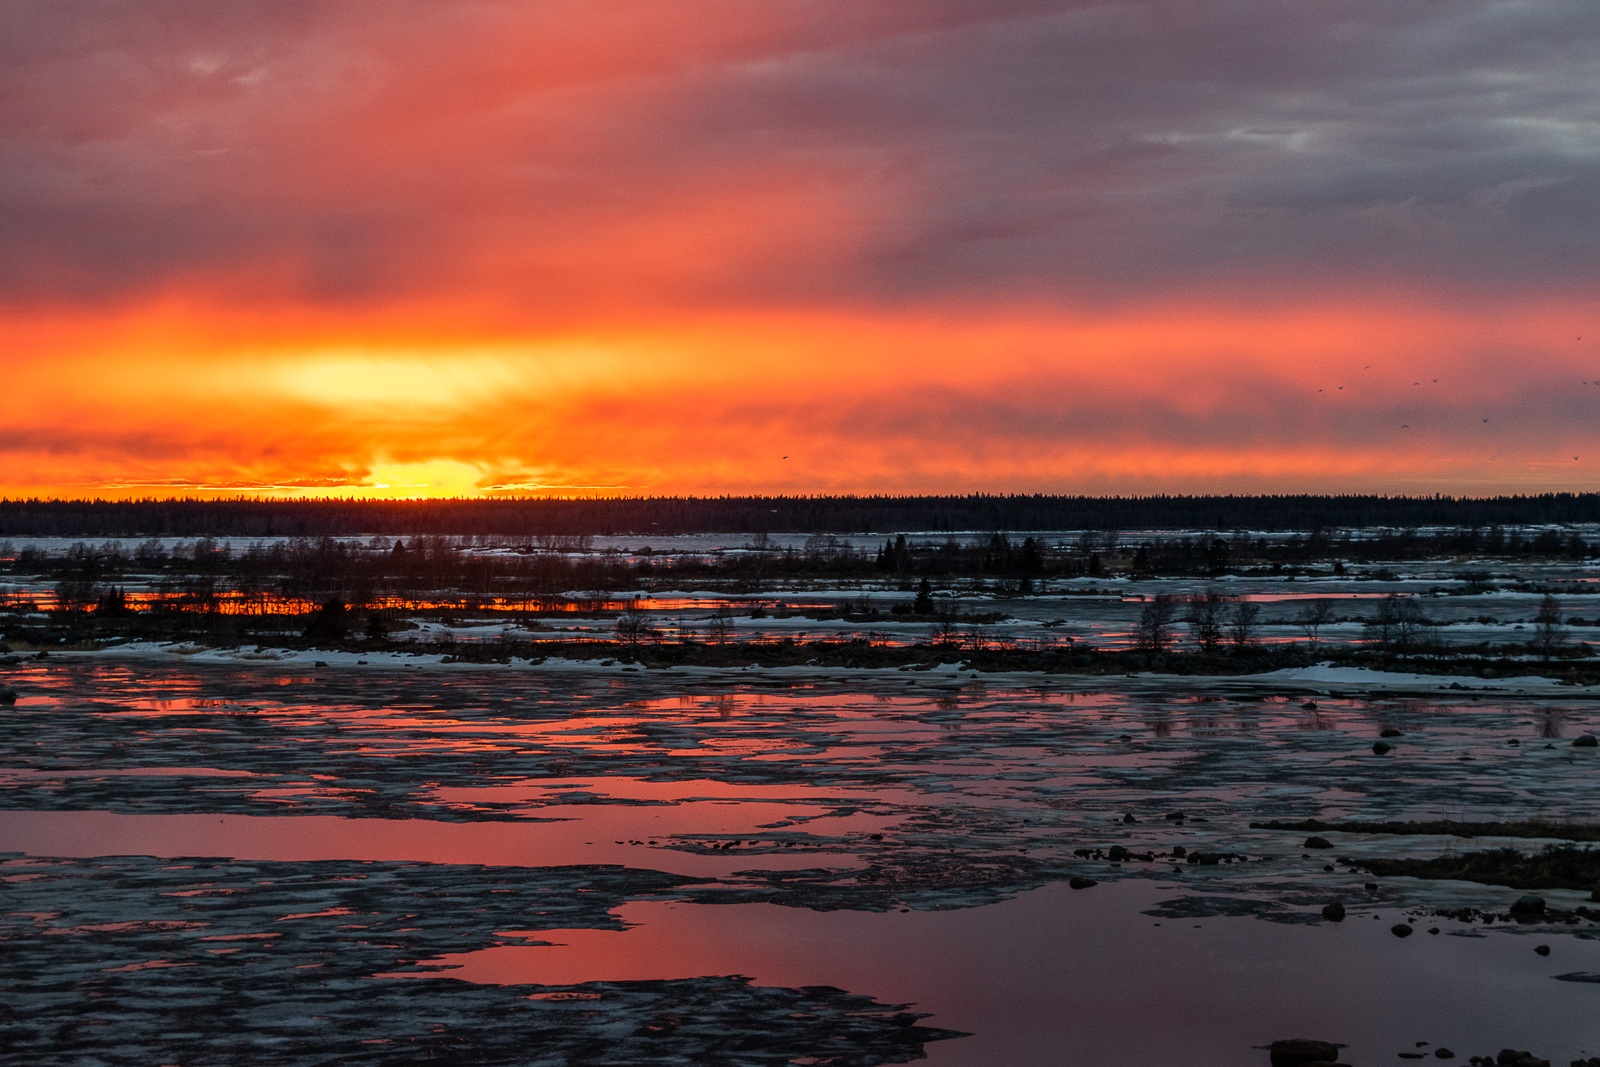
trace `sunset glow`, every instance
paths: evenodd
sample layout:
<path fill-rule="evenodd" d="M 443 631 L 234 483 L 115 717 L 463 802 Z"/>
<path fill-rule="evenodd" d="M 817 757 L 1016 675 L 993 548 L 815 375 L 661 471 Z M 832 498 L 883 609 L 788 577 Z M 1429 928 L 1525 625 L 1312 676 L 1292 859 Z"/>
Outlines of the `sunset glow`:
<path fill-rule="evenodd" d="M 138 7 L 5 15 L 11 59 L 0 104 L 9 182 L 0 204 L 0 350 L 12 397 L 0 416 L 0 496 L 326 495 L 1270 491 L 1494 492 L 1592 488 L 1600 468 L 1595 258 L 1600 118 L 1579 74 L 1600 41 L 1581 4 L 1515 5 L 1015 4 L 635 3 L 300 5 L 172 4 L 158 34 Z"/>

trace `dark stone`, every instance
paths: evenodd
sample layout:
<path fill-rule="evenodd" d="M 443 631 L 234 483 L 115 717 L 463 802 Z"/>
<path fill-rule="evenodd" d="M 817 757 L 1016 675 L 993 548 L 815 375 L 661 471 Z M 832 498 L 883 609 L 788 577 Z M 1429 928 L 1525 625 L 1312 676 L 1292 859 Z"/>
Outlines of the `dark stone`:
<path fill-rule="evenodd" d="M 1086 889 L 1098 885 L 1097 880 L 1079 876 L 1070 877 L 1068 884 L 1074 890 Z"/>
<path fill-rule="evenodd" d="M 1137 821 L 1135 817 L 1130 813 L 1126 813 L 1121 820 L 1125 824 L 1135 824 Z"/>
<path fill-rule="evenodd" d="M 1324 906 L 1321 911 L 1322 917 L 1326 920 L 1334 922 L 1342 922 L 1346 915 L 1346 911 L 1342 903 L 1334 902 Z"/>
<path fill-rule="evenodd" d="M 1495 1064 L 1499 1067 L 1550 1067 L 1549 1061 L 1534 1056 L 1529 1052 L 1510 1049 L 1502 1049 L 1495 1058 Z"/>
<path fill-rule="evenodd" d="M 1372 746 L 1373 753 L 1377 755 L 1384 755 L 1391 751 L 1394 747 L 1383 741 L 1376 741 Z"/>
<path fill-rule="evenodd" d="M 1573 740 L 1573 747 L 1580 747 L 1591 748 L 1600 746 L 1600 739 L 1597 739 L 1595 735 L 1586 733 Z"/>
<path fill-rule="evenodd" d="M 1514 917 L 1524 918 L 1542 916 L 1546 909 L 1546 903 L 1544 899 L 1536 895 L 1524 895 L 1511 905 L 1510 914 Z"/>
<path fill-rule="evenodd" d="M 1456 1055 L 1452 1050 L 1446 1047 L 1441 1047 L 1436 1049 L 1434 1054 L 1437 1059 L 1453 1059 Z"/>
<path fill-rule="evenodd" d="M 1395 937 L 1404 938 L 1411 936 L 1415 929 L 1409 923 L 1399 923 L 1391 926 L 1391 932 Z"/>
<path fill-rule="evenodd" d="M 1172 857 L 1181 858 L 1187 856 L 1187 850 L 1185 846 L 1177 845 L 1172 850 Z M 1600 890 L 1596 890 L 1597 894 L 1600 894 Z M 1596 896 L 1595 899 L 1600 899 L 1600 896 Z"/>
<path fill-rule="evenodd" d="M 1304 710 L 1308 710 L 1313 711 L 1318 710 L 1319 705 L 1314 701 L 1309 701 L 1309 700 L 1302 703 L 1301 708 Z"/>
<path fill-rule="evenodd" d="M 0 688 L 0 705 L 14 705 L 18 699 L 18 695 L 14 689 L 8 688 Z"/>
<path fill-rule="evenodd" d="M 1333 1043 L 1319 1040 L 1298 1038 L 1274 1040 L 1268 1048 L 1272 1067 L 1308 1067 L 1312 1064 L 1329 1063 L 1337 1059 L 1339 1046 Z"/>
<path fill-rule="evenodd" d="M 1320 836 L 1311 836 L 1306 839 L 1303 847 L 1310 849 L 1330 849 L 1334 847 L 1332 843 L 1325 838 Z"/>
<path fill-rule="evenodd" d="M 1174 811 L 1166 814 L 1165 818 L 1169 821 L 1178 822 L 1184 821 L 1186 817 L 1184 812 L 1180 811 Z"/>
<path fill-rule="evenodd" d="M 1386 738 L 1402 737 L 1402 731 L 1396 728 L 1388 727 L 1380 731 L 1380 736 Z"/>
<path fill-rule="evenodd" d="M 1547 945 L 1539 945 L 1534 948 L 1535 953 L 1543 957 L 1548 957 L 1551 953 L 1551 948 Z"/>

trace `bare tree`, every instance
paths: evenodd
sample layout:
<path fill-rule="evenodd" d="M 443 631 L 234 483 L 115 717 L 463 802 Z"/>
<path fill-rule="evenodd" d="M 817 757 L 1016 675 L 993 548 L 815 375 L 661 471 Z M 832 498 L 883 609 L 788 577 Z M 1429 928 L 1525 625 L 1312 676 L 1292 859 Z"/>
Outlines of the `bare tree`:
<path fill-rule="evenodd" d="M 714 645 L 721 645 L 729 642 L 733 635 L 733 617 L 730 609 L 723 607 L 708 618 L 707 623 L 707 642 Z"/>
<path fill-rule="evenodd" d="M 632 647 L 656 637 L 656 630 L 650 623 L 648 613 L 641 608 L 638 597 L 634 597 L 627 608 L 619 615 L 616 624 L 616 630 L 619 640 L 625 645 Z"/>
<path fill-rule="evenodd" d="M 1431 624 L 1418 601 L 1412 597 L 1403 597 L 1398 594 L 1391 594 L 1380 601 L 1375 616 L 1364 624 L 1368 635 L 1379 648 L 1387 652 L 1402 652 L 1426 642 L 1427 628 Z"/>
<path fill-rule="evenodd" d="M 1213 655 L 1221 645 L 1223 628 L 1222 619 L 1224 606 L 1228 599 L 1211 589 L 1206 592 L 1189 597 L 1184 622 L 1188 625 L 1190 634 L 1201 652 Z"/>
<path fill-rule="evenodd" d="M 953 616 L 946 616 L 932 627 L 932 642 L 935 646 L 944 647 L 955 647 L 961 642 L 962 629 Z"/>
<path fill-rule="evenodd" d="M 1234 604 L 1229 623 L 1230 636 L 1235 648 L 1242 651 L 1253 643 L 1261 608 L 1257 603 L 1241 600 Z"/>
<path fill-rule="evenodd" d="M 1171 594 L 1158 594 L 1149 601 L 1142 610 L 1138 621 L 1137 638 L 1139 647 L 1146 651 L 1159 654 L 1165 650 L 1170 638 L 1170 629 L 1176 614 L 1177 600 Z"/>
<path fill-rule="evenodd" d="M 1535 618 L 1535 642 L 1544 660 L 1548 661 L 1554 653 L 1564 642 L 1562 607 L 1556 597 L 1547 593 L 1541 600 Z"/>
<path fill-rule="evenodd" d="M 1317 600 L 1303 607 L 1295 617 L 1296 624 L 1306 636 L 1312 651 L 1318 647 L 1321 628 L 1334 620 L 1334 612 L 1331 603 L 1326 600 Z"/>

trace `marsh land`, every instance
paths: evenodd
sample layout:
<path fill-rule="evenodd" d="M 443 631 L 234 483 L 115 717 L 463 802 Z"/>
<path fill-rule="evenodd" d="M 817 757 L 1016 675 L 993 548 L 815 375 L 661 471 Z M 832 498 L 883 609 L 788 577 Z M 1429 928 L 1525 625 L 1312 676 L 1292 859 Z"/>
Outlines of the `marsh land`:
<path fill-rule="evenodd" d="M 474 535 L 12 537 L 0 552 L 0 935 L 6 957 L 0 1031 L 12 1053 L 39 1063 L 624 1063 L 1267 1064 L 1280 1038 L 1336 1041 L 1342 1063 L 1498 1055 L 1505 1048 L 1564 1064 L 1600 1055 L 1600 747 L 1598 527 L 1530 523 L 1491 528 L 1216 529 Z"/>

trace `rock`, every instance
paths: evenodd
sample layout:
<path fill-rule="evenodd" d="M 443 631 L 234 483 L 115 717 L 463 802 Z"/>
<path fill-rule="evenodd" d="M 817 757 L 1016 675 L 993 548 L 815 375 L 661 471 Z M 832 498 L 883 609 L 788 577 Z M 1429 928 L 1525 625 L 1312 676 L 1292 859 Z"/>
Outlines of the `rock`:
<path fill-rule="evenodd" d="M 1404 938 L 1411 936 L 1415 929 L 1409 923 L 1399 923 L 1391 926 L 1391 932 L 1395 937 Z"/>
<path fill-rule="evenodd" d="M 1312 711 L 1318 710 L 1319 706 L 1316 701 L 1308 701 L 1302 702 L 1301 709 Z"/>
<path fill-rule="evenodd" d="M 1511 905 L 1510 913 L 1513 917 L 1522 918 L 1533 918 L 1545 915 L 1546 903 L 1544 899 L 1536 895 L 1524 895 Z"/>
<path fill-rule="evenodd" d="M 1125 824 L 1133 824 L 1137 823 L 1137 819 L 1130 813 L 1126 813 L 1122 818 L 1122 822 Z"/>
<path fill-rule="evenodd" d="M 1324 906 L 1321 911 L 1322 917 L 1326 920 L 1334 922 L 1342 922 L 1346 915 L 1346 911 L 1342 903 L 1334 902 Z"/>
<path fill-rule="evenodd" d="M 1320 836 L 1311 836 L 1306 839 L 1303 847 L 1310 849 L 1330 849 L 1334 847 L 1332 843 L 1325 838 Z"/>
<path fill-rule="evenodd" d="M 1070 877 L 1068 884 L 1074 890 L 1086 889 L 1098 885 L 1097 880 L 1079 876 Z"/>
<path fill-rule="evenodd" d="M 1333 1043 L 1319 1040 L 1299 1038 L 1274 1040 L 1268 1048 L 1272 1067 L 1309 1067 L 1313 1064 L 1329 1063 L 1337 1059 L 1339 1046 Z"/>
<path fill-rule="evenodd" d="M 14 689 L 8 688 L 0 688 L 0 705 L 14 705 L 18 699 L 18 695 Z"/>
<path fill-rule="evenodd" d="M 1551 953 L 1551 948 L 1547 945 L 1539 945 L 1534 948 L 1535 953 L 1543 957 L 1548 957 Z"/>
<path fill-rule="evenodd" d="M 1520 747 L 1521 742 L 1517 739 L 1513 738 L 1508 741 L 1508 745 L 1514 747 Z"/>
<path fill-rule="evenodd" d="M 1535 1057 L 1530 1052 L 1515 1050 L 1507 1048 L 1500 1051 L 1493 1062 L 1499 1067 L 1550 1067 L 1549 1061 Z"/>
<path fill-rule="evenodd" d="M 1181 858 L 1187 856 L 1187 851 L 1186 846 L 1178 845 L 1173 848 L 1171 853 L 1174 858 Z M 1600 899 L 1599 895 L 1594 899 Z M 1600 889 L 1595 892 L 1600 893 Z"/>
<path fill-rule="evenodd" d="M 1392 750 L 1393 746 L 1383 741 L 1376 741 L 1372 746 L 1373 753 L 1377 755 L 1382 755 L 1386 754 Z"/>
<path fill-rule="evenodd" d="M 1573 741 L 1573 747 L 1581 747 L 1590 748 L 1600 746 L 1600 739 L 1597 739 L 1595 735 L 1586 733 L 1581 735 Z"/>
<path fill-rule="evenodd" d="M 1402 737 L 1402 731 L 1396 728 L 1388 727 L 1380 731 L 1380 736 L 1386 738 Z"/>
<path fill-rule="evenodd" d="M 1455 1058 L 1455 1053 L 1450 1049 L 1446 1047 L 1440 1047 L 1435 1050 L 1435 1057 L 1442 1060 Z"/>
<path fill-rule="evenodd" d="M 1186 817 L 1184 811 L 1173 811 L 1166 814 L 1165 818 L 1169 821 L 1176 822 L 1180 822 L 1184 821 Z"/>

